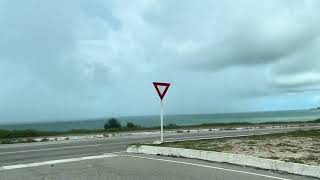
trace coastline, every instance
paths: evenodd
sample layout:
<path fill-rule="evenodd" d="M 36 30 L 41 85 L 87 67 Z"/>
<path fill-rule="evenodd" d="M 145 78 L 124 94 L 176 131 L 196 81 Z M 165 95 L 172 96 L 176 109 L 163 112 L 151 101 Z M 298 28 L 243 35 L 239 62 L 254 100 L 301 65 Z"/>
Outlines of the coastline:
<path fill-rule="evenodd" d="M 244 122 L 260 123 L 265 122 L 284 122 L 307 121 L 317 119 L 320 117 L 320 110 L 280 110 L 278 111 L 268 111 L 246 112 L 219 113 L 203 114 L 165 114 L 164 118 L 166 124 L 176 124 L 181 126 L 190 125 L 196 125 L 208 123 L 221 123 Z M 112 118 L 106 116 L 104 117 L 88 118 L 66 119 L 52 119 L 32 120 L 25 121 L 19 120 L 19 124 L 17 121 L 11 121 L 11 123 L 5 123 L 0 121 L 0 129 L 15 130 L 20 130 L 31 129 L 41 131 L 68 131 L 72 129 L 101 129 L 107 119 Z M 125 126 L 128 121 L 141 126 L 149 128 L 159 126 L 160 124 L 159 119 L 159 115 L 146 115 L 142 116 L 118 116 L 112 117 L 119 120 L 122 126 Z"/>
<path fill-rule="evenodd" d="M 113 129 L 73 129 L 73 130 L 58 132 L 60 131 L 39 131 L 30 129 L 22 130 L 6 130 L 0 129 L 0 144 L 30 143 L 37 142 L 56 141 L 73 140 L 86 138 L 89 139 L 102 138 L 106 138 L 123 134 L 129 133 L 133 134 L 150 133 L 156 133 L 161 127 L 148 127 L 136 126 L 132 128 L 125 127 Z M 320 125 L 320 119 L 315 120 L 305 121 L 281 122 L 271 122 L 255 123 L 243 122 L 221 123 L 207 123 L 195 125 L 191 125 L 181 126 L 175 124 L 171 124 L 164 126 L 164 129 L 171 132 L 182 133 L 190 132 L 209 131 L 234 130 L 246 129 L 263 128 L 267 127 L 278 128 L 291 126 L 296 127 L 302 127 Z"/>

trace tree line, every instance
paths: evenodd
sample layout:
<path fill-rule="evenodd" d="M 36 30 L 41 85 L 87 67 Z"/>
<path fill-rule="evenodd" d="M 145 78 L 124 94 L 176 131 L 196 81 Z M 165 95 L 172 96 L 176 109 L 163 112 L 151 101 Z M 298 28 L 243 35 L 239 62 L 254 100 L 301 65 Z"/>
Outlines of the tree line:
<path fill-rule="evenodd" d="M 105 124 L 104 123 L 104 128 L 105 130 L 118 129 L 125 128 L 130 129 L 134 129 L 140 127 L 136 125 L 132 122 L 127 122 L 126 126 L 124 127 L 123 128 L 119 120 L 115 118 L 110 118 L 110 120 L 109 118 Z"/>

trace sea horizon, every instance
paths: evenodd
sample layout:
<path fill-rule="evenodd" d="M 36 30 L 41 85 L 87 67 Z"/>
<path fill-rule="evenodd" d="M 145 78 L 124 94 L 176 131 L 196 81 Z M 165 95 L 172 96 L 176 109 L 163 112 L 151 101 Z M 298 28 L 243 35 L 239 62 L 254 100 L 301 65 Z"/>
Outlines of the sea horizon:
<path fill-rule="evenodd" d="M 228 113 L 186 114 L 172 114 L 164 115 L 164 124 L 189 125 L 194 125 L 208 123 L 220 123 L 243 122 L 255 123 L 268 122 L 279 122 L 302 121 L 314 120 L 320 117 L 320 111 L 313 109 L 306 110 L 291 110 L 269 111 L 241 112 Z M 41 122 L 16 123 L 6 124 L 0 124 L 0 129 L 13 130 L 19 130 L 30 129 L 46 131 L 64 131 L 74 129 L 101 129 L 106 121 L 113 116 L 109 116 L 111 117 L 91 118 L 75 120 L 67 120 L 63 121 L 61 120 Z M 137 125 L 145 127 L 155 127 L 160 125 L 159 115 L 146 115 L 144 116 L 114 116 L 116 118 L 120 121 L 122 125 L 126 125 L 127 122 L 132 122 Z"/>

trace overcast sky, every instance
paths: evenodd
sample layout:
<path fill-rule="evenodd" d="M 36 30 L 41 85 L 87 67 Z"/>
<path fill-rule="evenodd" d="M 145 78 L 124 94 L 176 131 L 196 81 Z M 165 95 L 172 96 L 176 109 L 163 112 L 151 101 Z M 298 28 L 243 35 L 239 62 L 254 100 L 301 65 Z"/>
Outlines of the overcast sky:
<path fill-rule="evenodd" d="M 206 0 L 193 1 L 177 0 L 113 0 L 71 0 L 67 1 L 37 0 L 0 0 L 0 123 L 74 119 L 81 118 L 111 116 L 146 115 L 159 114 L 159 99 L 152 84 L 153 80 L 173 83 L 165 98 L 165 114 L 214 113 L 308 108 L 320 105 L 320 1 L 295 0 L 254 0 L 250 1 Z"/>

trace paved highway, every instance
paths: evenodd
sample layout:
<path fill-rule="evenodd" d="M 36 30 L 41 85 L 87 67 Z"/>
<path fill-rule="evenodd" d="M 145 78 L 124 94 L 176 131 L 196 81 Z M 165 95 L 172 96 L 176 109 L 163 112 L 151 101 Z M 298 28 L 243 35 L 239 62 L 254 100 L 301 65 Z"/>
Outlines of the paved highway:
<path fill-rule="evenodd" d="M 119 152 L 124 151 L 129 144 L 138 143 L 152 142 L 158 139 L 160 137 L 157 135 L 138 135 L 132 136 L 115 137 L 91 140 L 82 140 L 59 142 L 47 142 L 39 143 L 4 145 L 0 145 L 0 166 L 36 162 L 49 160 L 56 159 L 61 159 L 86 156 L 97 155 L 105 153 Z M 213 138 L 231 136 L 247 135 L 256 134 L 268 133 L 283 132 L 285 131 L 296 130 L 291 128 L 292 129 L 260 129 L 248 130 L 226 131 L 210 132 L 188 133 L 173 133 L 169 134 L 165 137 L 166 141 L 172 141 L 190 139 Z"/>
<path fill-rule="evenodd" d="M 254 174 L 246 173 L 240 173 L 236 171 L 228 171 L 218 168 L 227 165 L 217 164 L 192 160 L 171 158 L 166 161 L 154 160 L 160 157 L 152 157 L 152 159 L 146 159 L 128 156 L 124 152 L 128 144 L 147 142 L 152 142 L 160 137 L 153 135 L 141 135 L 135 136 L 116 137 L 92 140 L 86 140 L 59 142 L 52 142 L 29 144 L 0 145 L 0 179 L 79 179 L 81 177 L 73 175 L 78 173 L 82 174 L 84 179 L 92 179 L 93 176 L 97 179 L 231 179 L 271 179 L 267 176 L 258 176 Z M 216 138 L 230 136 L 246 135 L 281 132 L 296 130 L 295 129 L 263 129 L 210 132 L 188 133 L 175 133 L 166 135 L 166 140 L 172 141 L 177 140 L 191 139 Z M 52 164 L 52 160 L 70 159 L 76 161 L 80 157 L 95 156 L 104 154 L 109 152 L 112 156 L 77 162 L 66 162 L 55 166 L 44 166 L 38 164 L 34 166 L 20 166 L 28 164 L 48 161 L 44 164 Z M 289 179 L 301 179 L 302 177 L 291 175 Z M 176 162 L 192 161 L 191 164 L 183 164 Z M 93 169 L 85 174 L 83 169 Z M 261 171 L 260 174 L 267 174 L 270 172 Z M 252 172 L 252 169 L 248 169 L 243 172 Z M 226 169 L 235 169 L 229 165 Z M 99 178 L 99 175 L 110 178 Z M 278 175 L 275 177 L 283 177 L 284 175 Z M 215 166 L 216 168 L 211 168 L 207 166 Z M 42 178 L 44 176 L 51 178 Z M 7 167 L 7 171 L 4 167 Z"/>
<path fill-rule="evenodd" d="M 121 153 L 119 154 L 107 154 L 102 158 L 72 162 L 69 162 L 53 164 L 43 162 L 43 164 L 31 164 L 30 167 L 14 166 L 7 170 L 0 170 L 0 179 L 3 180 L 154 180 L 158 179 L 173 180 L 297 180 L 301 179 L 308 180 L 315 180 L 312 178 L 304 177 L 261 170 L 245 167 L 234 166 L 226 164 L 222 164 L 196 160 L 167 157 L 133 155 L 131 154 Z"/>

